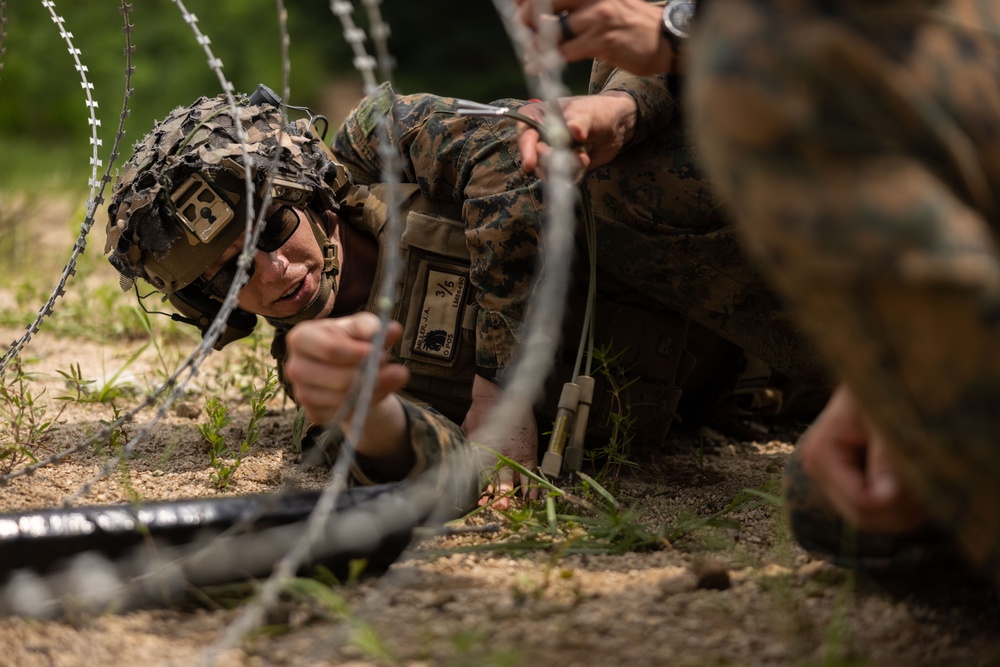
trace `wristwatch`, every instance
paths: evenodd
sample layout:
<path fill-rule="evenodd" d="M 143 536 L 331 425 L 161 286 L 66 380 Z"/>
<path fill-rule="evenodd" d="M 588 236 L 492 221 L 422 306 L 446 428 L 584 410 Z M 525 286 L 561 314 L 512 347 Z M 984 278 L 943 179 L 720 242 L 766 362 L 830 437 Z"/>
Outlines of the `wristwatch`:
<path fill-rule="evenodd" d="M 668 0 L 663 9 L 661 31 L 676 53 L 680 46 L 680 40 L 688 38 L 690 28 L 696 9 L 696 0 Z"/>

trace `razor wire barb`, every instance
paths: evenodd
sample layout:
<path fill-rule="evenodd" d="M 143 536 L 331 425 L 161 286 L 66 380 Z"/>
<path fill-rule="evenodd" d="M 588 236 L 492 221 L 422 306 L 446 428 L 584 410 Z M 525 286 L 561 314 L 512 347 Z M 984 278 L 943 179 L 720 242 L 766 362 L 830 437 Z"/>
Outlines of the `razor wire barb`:
<path fill-rule="evenodd" d="M 528 320 L 524 347 L 508 388 L 484 430 L 487 434 L 502 431 L 514 406 L 511 396 L 536 396 L 551 360 L 568 279 L 569 254 L 571 249 L 573 193 L 567 132 L 558 132 L 558 113 L 548 115 L 557 129 L 550 132 L 556 155 L 545 184 L 549 218 L 545 231 L 546 265 L 532 298 L 541 317 Z M 138 406 L 85 441 L 42 462 L 1 478 L 0 483 L 60 460 L 107 435 L 112 430 L 170 393 L 152 420 L 123 447 L 119 458 L 108 463 L 98 476 L 84 484 L 72 498 L 86 494 L 95 481 L 110 474 L 119 461 L 127 459 L 137 443 L 144 439 L 197 371 L 224 328 L 227 317 L 236 305 L 236 296 L 247 280 L 246 271 L 253 259 L 262 216 L 253 219 L 252 207 L 248 207 L 244 243 L 233 285 L 218 314 L 201 341 L 181 367 Z M 284 579 L 294 573 L 317 534 L 333 515 L 335 498 L 346 482 L 353 446 L 344 446 L 331 474 L 331 480 L 310 518 L 305 536 L 287 553 L 246 614 L 233 624 L 205 658 L 211 660 L 212 656 L 240 641 L 256 625 L 281 588 Z M 392 62 L 387 49 L 388 26 L 379 15 L 377 0 L 364 0 L 379 58 L 372 58 L 363 50 L 364 33 L 352 22 L 350 2 L 331 1 L 331 11 L 342 20 L 345 38 L 355 51 L 354 64 L 365 80 L 366 94 L 375 89 L 374 68 L 376 64 L 387 79 Z M 351 400 L 357 418 L 352 421 L 347 443 L 359 441 L 378 362 L 377 355 L 373 355 Z M 232 84 L 222 75 L 222 62 L 211 53 L 209 38 L 199 30 L 197 17 L 188 11 L 181 0 L 173 0 L 205 52 L 209 66 L 215 72 L 232 108 L 236 107 Z M 399 183 L 398 153 L 388 140 L 387 127 L 380 128 L 384 183 Z M 562 91 L 558 67 L 542 76 L 535 95 L 553 104 Z M 282 41 L 283 101 L 288 99 L 288 40 L 285 11 L 281 0 L 276 0 Z M 384 325 L 375 344 L 379 350 L 385 335 L 385 327 L 395 296 L 389 293 L 379 296 L 379 315 Z M 126 78 L 131 77 L 131 28 L 127 16 L 128 5 L 123 2 L 128 63 Z M 400 226 L 394 188 L 389 187 L 389 225 Z M 248 200 L 252 194 L 245 137 L 237 124 L 243 149 Z M 494 0 L 506 24 L 513 8 L 512 3 Z M 464 468 L 453 472 L 451 482 L 460 484 L 471 472 Z M 99 196 L 88 199 L 88 220 L 91 226 L 94 206 L 103 201 Z M 512 41 L 524 51 L 525 37 L 512 37 Z M 117 159 L 117 146 L 122 130 L 120 125 L 111 162 Z M 132 90 L 129 84 L 121 122 L 127 115 L 127 102 Z M 397 280 L 384 280 L 383 285 L 394 286 Z M 86 84 L 91 118 L 94 114 Z M 440 496 L 430 495 L 428 502 L 435 502 Z M 52 309 L 49 303 L 42 311 L 45 315 Z M 83 249 L 79 242 L 73 258 Z M 399 232 L 388 235 L 395 241 Z M 107 172 L 101 183 L 109 181 Z M 65 278 L 57 290 L 64 288 Z"/>
<path fill-rule="evenodd" d="M 282 102 L 281 111 L 283 119 L 287 122 L 287 101 L 291 98 L 290 85 L 290 59 L 289 55 L 290 45 L 290 36 L 288 32 L 288 15 L 283 0 L 275 0 L 276 11 L 278 19 L 280 46 L 281 72 L 282 81 L 281 90 L 282 90 L 281 97 Z"/>
<path fill-rule="evenodd" d="M 0 73 L 2 73 L 4 64 L 4 56 L 6 52 L 6 10 L 6 4 L 4 0 L 0 0 Z"/>
<path fill-rule="evenodd" d="M 132 63 L 135 47 L 132 42 L 133 26 L 130 22 L 131 5 L 123 0 L 119 9 L 123 19 L 123 32 L 126 44 L 124 50 L 126 65 L 124 72 L 125 80 L 125 92 L 118 124 L 107 168 L 101 180 L 100 191 L 97 196 L 88 198 L 87 214 L 70 258 L 63 270 L 59 283 L 24 336 L 14 343 L 0 362 L 0 378 L 7 365 L 26 345 L 46 314 L 51 313 L 56 298 L 64 293 L 66 283 L 69 277 L 75 274 L 75 262 L 86 246 L 86 238 L 93 225 L 96 206 L 103 201 L 103 191 L 110 179 L 110 169 L 119 156 L 119 145 L 124 133 L 125 119 L 130 116 L 129 103 L 134 90 L 130 81 L 135 69 Z M 137 411 L 153 403 L 158 396 L 154 395 L 142 406 L 119 417 L 86 441 L 22 468 L 0 477 L 0 484 L 7 483 L 17 477 L 31 474 L 40 468 L 58 462 L 107 436 L 111 431 L 132 418 Z M 66 33 L 63 20 L 52 19 L 59 26 L 61 34 L 68 36 L 63 38 L 71 41 L 72 33 Z M 54 15 L 54 4 L 43 3 Z M 93 106 L 88 105 L 92 120 L 93 116 Z M 81 76 L 85 77 L 85 68 L 80 67 Z M 72 49 L 77 52 L 74 57 L 79 65 L 78 50 Z M 92 163 L 97 164 L 97 160 L 92 158 Z M 89 86 L 83 85 L 85 89 L 89 91 Z"/>
<path fill-rule="evenodd" d="M 107 462 L 99 471 L 63 503 L 68 504 L 88 493 L 95 483 L 111 474 L 120 462 L 128 459 L 135 448 L 149 433 L 183 391 L 188 381 L 197 375 L 200 365 L 212 350 L 215 342 L 225 327 L 228 316 L 236 306 L 238 291 L 246 281 L 246 268 L 249 264 L 262 224 L 253 225 L 253 208 L 248 206 L 245 239 L 250 238 L 240 258 L 238 271 L 230 291 L 220 308 L 219 314 L 206 331 L 203 339 L 180 367 L 156 389 L 148 394 L 141 403 L 106 425 L 96 433 L 73 446 L 1 477 L 0 483 L 6 483 L 17 477 L 32 474 L 41 467 L 59 462 L 108 436 L 116 428 L 132 420 L 138 414 L 163 399 L 156 413 L 122 448 L 118 455 Z M 210 39 L 197 28 L 197 17 L 187 11 L 180 0 L 175 0 L 185 21 L 192 29 L 198 42 L 206 52 L 209 66 L 213 69 L 227 95 L 231 108 L 237 108 L 232 92 L 233 85 L 227 81 L 221 70 L 221 61 L 214 57 L 210 48 Z M 126 17 L 124 31 L 127 37 L 126 92 L 131 95 L 132 54 L 135 48 L 131 42 L 132 28 L 127 19 L 128 4 L 123 2 L 122 7 Z M 246 187 L 248 196 L 252 193 L 246 149 L 246 137 L 238 123 L 237 127 L 244 153 Z M 89 225 L 77 243 L 71 263 L 86 244 L 83 239 L 89 230 Z M 118 141 L 122 135 L 124 118 L 128 115 L 126 109 L 122 115 L 113 155 L 116 160 Z M 68 263 L 61 285 L 72 272 Z M 88 221 L 93 225 L 93 207 L 89 207 Z M 48 8 L 52 5 L 51 0 L 42 0 Z M 104 180 L 109 180 L 110 164 Z M 64 21 L 53 18 L 61 27 Z M 45 309 L 51 309 L 51 298 Z M 21 347 L 31 336 L 25 336 Z M 61 33 L 71 35 L 62 28 Z"/>
<path fill-rule="evenodd" d="M 395 65 L 395 58 L 391 55 L 387 40 L 391 34 L 390 26 L 384 21 L 380 10 L 381 0 L 361 0 L 369 17 L 370 33 L 375 51 L 378 68 L 383 81 L 391 81 L 391 75 Z"/>
<path fill-rule="evenodd" d="M 82 484 L 78 491 L 67 498 L 66 504 L 88 494 L 95 483 L 111 474 L 118 464 L 129 459 L 136 446 L 145 439 L 152 429 L 166 414 L 173 402 L 182 394 L 187 383 L 198 374 L 200 366 L 214 348 L 215 343 L 225 328 L 230 315 L 237 306 L 238 294 L 248 279 L 248 269 L 257 250 L 256 245 L 263 226 L 264 215 L 270 202 L 270 195 L 274 172 L 271 168 L 264 189 L 265 194 L 260 210 L 255 212 L 252 205 L 247 205 L 244 232 L 244 245 L 237 263 L 237 271 L 229 291 L 213 321 L 196 348 L 182 365 L 153 395 L 165 397 L 154 415 L 121 449 L 117 456 L 112 458 L 91 478 Z M 210 38 L 199 29 L 197 16 L 189 12 L 181 0 L 173 0 L 184 20 L 188 24 L 206 55 L 208 65 L 216 75 L 234 117 L 238 118 L 238 107 L 233 91 L 235 86 L 227 79 L 222 70 L 223 62 L 212 53 Z M 247 137 L 241 123 L 235 122 L 234 129 L 240 142 L 244 169 L 245 201 L 252 202 L 254 189 L 247 144 Z M 140 407 L 128 414 L 129 418 L 151 403 L 146 399 Z M 279 10 L 279 22 L 286 17 Z M 280 155 L 280 151 L 274 157 L 275 162 Z M 287 89 L 287 80 L 283 87 Z M 282 118 L 285 111 L 282 106 Z"/>
<path fill-rule="evenodd" d="M 336 499 L 347 488 L 348 476 L 355 459 L 356 443 L 360 442 L 371 401 L 381 357 L 378 351 L 384 348 L 401 262 L 398 251 L 398 240 L 401 229 L 398 195 L 399 176 L 402 171 L 398 152 L 391 142 L 385 119 L 377 125 L 379 153 L 382 159 L 382 182 L 387 184 L 387 262 L 377 305 L 380 326 L 372 341 L 372 350 L 345 403 L 326 426 L 321 438 L 326 439 L 337 425 L 342 423 L 347 414 L 353 412 L 349 430 L 343 439 L 329 479 L 306 523 L 305 532 L 287 552 L 240 616 L 202 656 L 201 664 L 211 666 L 222 652 L 240 644 L 248 634 L 258 628 L 264 621 L 267 610 L 275 603 L 287 583 L 299 569 L 320 537 L 323 529 L 334 515 Z M 364 49 L 364 34 L 353 22 L 350 3 L 333 1 L 330 10 L 341 22 L 345 38 L 350 43 L 355 54 L 354 62 L 364 78 L 366 94 L 373 92 L 377 86 L 372 69 L 375 62 Z M 377 3 L 366 3 L 372 25 L 385 26 L 379 14 L 371 15 L 372 10 L 377 11 Z M 378 31 L 385 37 L 389 31 L 386 27 Z"/>
<path fill-rule="evenodd" d="M 352 62 L 354 67 L 362 76 L 365 94 L 371 93 L 378 86 L 374 71 L 377 65 L 376 59 L 369 55 L 364 45 L 366 36 L 363 30 L 357 26 L 353 19 L 353 6 L 347 0 L 330 0 L 330 10 L 341 22 L 345 41 L 351 46 L 354 57 Z"/>
<path fill-rule="evenodd" d="M 42 5 L 49 13 L 74 62 L 84 94 L 91 134 L 89 141 L 91 148 L 91 175 L 88 182 L 89 190 L 86 205 L 86 214 L 69 259 L 63 269 L 55 287 L 33 322 L 28 325 L 22 337 L 12 342 L 9 349 L 0 360 L 0 378 L 2 378 L 10 361 L 15 358 L 38 330 L 45 317 L 51 315 L 56 300 L 64 295 L 67 282 L 76 272 L 76 260 L 85 250 L 87 237 L 93 225 L 96 208 L 104 202 L 103 193 L 110 180 L 111 168 L 119 155 L 118 150 L 124 131 L 124 122 L 129 114 L 128 104 L 132 94 L 131 77 L 134 71 L 131 60 L 134 50 L 131 40 L 133 27 L 129 21 L 130 5 L 123 0 L 119 9 L 122 14 L 126 44 L 125 50 L 126 64 L 125 75 L 126 83 L 122 109 L 107 167 L 98 181 L 97 172 L 102 163 L 98 152 L 102 143 L 96 134 L 101 123 L 95 114 L 98 104 L 92 95 L 93 85 L 87 78 L 88 68 L 80 61 L 81 50 L 74 45 L 72 33 L 66 30 L 64 18 L 56 13 L 54 0 L 42 0 Z M 0 38 L 6 36 L 3 31 L 5 23 L 0 16 Z M 0 57 L 3 53 L 0 39 Z"/>
<path fill-rule="evenodd" d="M 553 359 L 569 283 L 569 267 L 572 259 L 573 217 L 576 192 L 572 174 L 575 158 L 569 146 L 570 137 L 556 100 L 567 93 L 562 80 L 563 61 L 558 54 L 555 26 L 548 30 L 543 31 L 539 45 L 544 58 L 539 61 L 541 68 L 536 77 L 526 77 L 531 93 L 545 103 L 548 111 L 545 123 L 546 135 L 553 149 L 552 159 L 543 182 L 544 199 L 546 207 L 543 237 L 545 271 L 537 270 L 532 302 L 525 325 L 525 334 L 509 381 L 495 410 L 491 413 L 483 430 L 485 440 L 499 437 L 507 424 L 513 423 L 517 404 L 514 397 L 521 397 L 530 404 L 534 402 L 542 388 Z M 514 20 L 517 11 L 512 0 L 494 0 L 494 6 L 522 63 L 531 49 L 532 38 L 525 28 Z M 540 11 L 552 11 L 549 5 L 540 7 Z"/>

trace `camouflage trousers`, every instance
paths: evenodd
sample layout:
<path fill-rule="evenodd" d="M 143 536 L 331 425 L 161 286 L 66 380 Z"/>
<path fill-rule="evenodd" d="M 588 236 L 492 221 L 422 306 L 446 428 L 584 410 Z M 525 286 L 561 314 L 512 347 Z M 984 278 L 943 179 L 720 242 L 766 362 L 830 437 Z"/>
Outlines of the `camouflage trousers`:
<path fill-rule="evenodd" d="M 822 382 L 828 376 L 817 355 L 786 314 L 782 304 L 729 225 L 723 207 L 699 168 L 685 118 L 679 116 L 663 129 L 617 157 L 613 162 L 588 173 L 584 186 L 596 223 L 599 284 L 604 291 L 630 291 L 686 317 L 701 327 L 689 334 L 689 344 L 698 351 L 698 336 L 717 335 L 765 362 L 773 369 L 793 377 Z"/>
<path fill-rule="evenodd" d="M 715 0 L 707 4 L 691 46 L 688 106 L 704 164 L 716 188 L 730 201 L 745 239 L 837 375 L 842 378 L 895 451 L 906 484 L 957 537 L 968 556 L 1000 582 L 1000 418 L 1000 260 L 996 244 L 1000 182 L 1000 5 L 992 0 L 833 0 Z"/>

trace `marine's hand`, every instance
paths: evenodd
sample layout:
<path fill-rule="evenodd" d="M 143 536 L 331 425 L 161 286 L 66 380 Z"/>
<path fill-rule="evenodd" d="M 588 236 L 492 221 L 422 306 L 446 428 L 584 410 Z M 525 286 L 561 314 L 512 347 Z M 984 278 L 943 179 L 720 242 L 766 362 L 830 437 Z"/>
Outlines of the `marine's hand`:
<path fill-rule="evenodd" d="M 554 13 L 566 12 L 565 26 L 571 31 L 567 40 L 558 27 L 553 31 L 560 35 L 559 52 L 568 63 L 588 58 L 600 58 L 617 67 L 639 75 L 671 71 L 674 55 L 669 44 L 661 35 L 662 8 L 640 0 L 552 0 L 551 8 Z M 555 21 L 553 15 L 541 15 L 533 0 L 517 0 L 520 22 L 537 32 L 543 21 Z"/>
<path fill-rule="evenodd" d="M 581 169 L 600 166 L 611 161 L 633 137 L 637 120 L 637 105 L 630 94 L 620 91 L 609 91 L 596 95 L 566 97 L 559 99 L 560 108 L 572 138 L 583 150 L 578 152 Z M 552 150 L 541 138 L 537 130 L 522 122 L 518 124 L 519 144 L 524 170 L 530 173 L 536 170 L 542 171 Z M 545 107 L 540 103 L 532 103 L 519 108 L 520 113 L 542 123 L 545 117 Z"/>
<path fill-rule="evenodd" d="M 530 407 L 526 406 L 517 423 L 509 425 L 498 439 L 480 439 L 487 434 L 480 431 L 486 424 L 490 413 L 500 400 L 501 390 L 497 385 L 477 375 L 474 380 L 472 394 L 472 403 L 462 426 L 472 439 L 485 447 L 482 463 L 485 469 L 492 470 L 496 465 L 496 458 L 491 451 L 496 451 L 516 461 L 529 470 L 534 470 L 537 466 L 538 435 L 535 420 Z M 489 485 L 479 504 L 491 502 L 497 509 L 507 509 L 516 488 L 526 498 L 537 499 L 537 488 L 530 484 L 531 480 L 503 465 Z"/>
<path fill-rule="evenodd" d="M 355 380 L 362 371 L 365 360 L 373 351 L 372 341 L 380 326 L 379 318 L 371 313 L 363 312 L 345 317 L 305 321 L 292 328 L 287 337 L 288 356 L 284 370 L 286 378 L 291 385 L 297 402 L 303 407 L 308 418 L 315 423 L 325 424 L 333 417 L 347 399 Z M 376 407 L 394 392 L 405 386 L 409 379 L 409 371 L 401 365 L 383 362 L 378 373 L 371 403 Z M 390 324 L 386 339 L 386 347 L 391 345 L 401 337 L 402 327 L 396 322 Z"/>
<path fill-rule="evenodd" d="M 904 532 L 918 527 L 928 519 L 925 509 L 903 487 L 891 454 L 883 438 L 868 421 L 848 389 L 842 385 L 831 398 L 827 406 L 804 435 L 799 445 L 804 469 L 816 482 L 835 509 L 850 523 L 863 530 L 886 532 Z"/>

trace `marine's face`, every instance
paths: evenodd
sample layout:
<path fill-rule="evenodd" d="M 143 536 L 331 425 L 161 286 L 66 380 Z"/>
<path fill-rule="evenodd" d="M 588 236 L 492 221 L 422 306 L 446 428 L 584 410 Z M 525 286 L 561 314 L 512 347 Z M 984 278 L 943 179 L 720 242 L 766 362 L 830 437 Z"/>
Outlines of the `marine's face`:
<path fill-rule="evenodd" d="M 303 210 L 289 208 L 298 218 L 299 223 L 295 230 L 281 246 L 270 252 L 258 249 L 253 262 L 253 274 L 239 293 L 238 300 L 240 308 L 261 316 L 282 319 L 296 315 L 309 305 L 320 289 L 324 260 L 321 248 L 317 242 L 306 214 Z M 208 282 L 219 273 L 232 269 L 244 245 L 241 235 L 201 276 Z M 319 316 L 324 316 L 332 309 L 334 296 L 332 292 L 327 306 Z"/>

